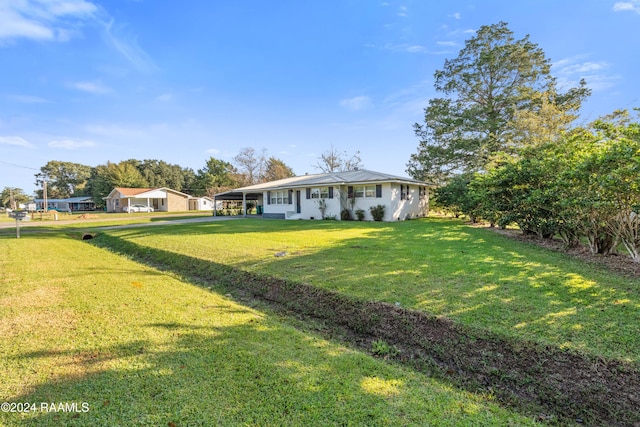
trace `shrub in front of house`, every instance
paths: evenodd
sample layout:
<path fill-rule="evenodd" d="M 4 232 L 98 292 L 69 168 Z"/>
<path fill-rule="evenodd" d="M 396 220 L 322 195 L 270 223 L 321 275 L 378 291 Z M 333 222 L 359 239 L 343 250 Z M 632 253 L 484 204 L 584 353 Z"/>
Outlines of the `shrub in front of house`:
<path fill-rule="evenodd" d="M 370 211 L 375 222 L 376 221 L 383 221 L 385 209 L 385 207 L 386 206 L 378 204 L 380 205 L 373 206 L 369 208 Z"/>

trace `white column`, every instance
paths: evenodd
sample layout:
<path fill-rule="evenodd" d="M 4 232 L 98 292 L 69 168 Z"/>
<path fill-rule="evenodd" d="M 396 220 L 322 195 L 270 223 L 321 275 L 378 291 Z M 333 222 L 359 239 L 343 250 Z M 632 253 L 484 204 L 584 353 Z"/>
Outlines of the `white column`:
<path fill-rule="evenodd" d="M 243 209 L 242 207 L 243 212 L 243 216 L 246 217 L 247 213 L 246 206 L 246 193 L 243 192 Z"/>

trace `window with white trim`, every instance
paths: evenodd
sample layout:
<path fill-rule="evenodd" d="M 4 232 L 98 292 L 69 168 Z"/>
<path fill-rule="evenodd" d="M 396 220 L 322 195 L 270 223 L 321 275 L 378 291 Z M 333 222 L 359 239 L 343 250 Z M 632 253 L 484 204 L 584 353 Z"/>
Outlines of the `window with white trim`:
<path fill-rule="evenodd" d="M 271 195 L 270 204 L 289 204 L 288 191 L 270 191 Z"/>
<path fill-rule="evenodd" d="M 376 186 L 374 185 L 368 185 L 364 186 L 355 186 L 353 187 L 354 191 L 354 194 L 356 198 L 375 198 L 376 196 Z"/>
<path fill-rule="evenodd" d="M 312 188 L 311 190 L 311 194 L 310 194 L 312 199 L 328 199 L 329 197 L 329 187 L 320 187 L 318 188 Z"/>

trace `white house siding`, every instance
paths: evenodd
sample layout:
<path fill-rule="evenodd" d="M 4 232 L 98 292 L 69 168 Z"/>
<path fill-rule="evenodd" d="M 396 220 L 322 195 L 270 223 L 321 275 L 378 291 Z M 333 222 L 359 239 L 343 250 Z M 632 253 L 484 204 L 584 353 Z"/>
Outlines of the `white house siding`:
<path fill-rule="evenodd" d="M 291 200 L 287 204 L 271 203 L 269 197 L 272 193 L 268 191 L 263 192 L 263 197 L 264 205 L 263 203 L 264 214 L 271 215 L 269 214 L 278 215 L 284 215 L 284 219 L 292 216 L 291 215 L 295 214 L 296 205 L 295 204 L 295 190 L 293 190 Z M 285 190 L 288 196 L 289 192 Z"/>
<path fill-rule="evenodd" d="M 407 197 L 402 200 L 401 193 L 401 185 L 394 183 L 378 183 L 381 187 L 381 197 L 357 197 L 353 210 L 362 209 L 365 213 L 365 220 L 374 220 L 369 209 L 374 206 L 385 205 L 384 221 L 395 221 L 426 216 L 428 212 L 428 198 L 425 186 L 425 197 L 420 198 L 420 189 L 419 185 L 403 184 Z M 307 188 L 292 188 L 290 204 L 274 204 L 266 202 L 270 192 L 263 192 L 264 202 L 264 213 L 269 216 L 280 215 L 288 219 L 321 219 L 322 217 L 319 207 L 320 200 L 324 200 L 326 204 L 325 217 L 334 217 L 339 220 L 343 208 L 351 209 L 351 204 L 347 201 L 348 186 L 333 186 L 333 198 L 320 199 L 316 198 L 307 198 Z M 300 214 L 296 213 L 296 199 L 297 191 L 300 191 Z M 376 185 L 376 183 L 364 183 L 360 185 Z M 314 189 L 328 186 L 307 187 Z M 352 186 L 357 187 L 358 183 Z"/>
<path fill-rule="evenodd" d="M 424 186 L 424 196 L 420 198 L 420 186 L 416 185 L 409 185 L 403 184 L 405 191 L 405 197 L 403 201 L 400 184 L 393 184 L 391 190 L 391 201 L 390 205 L 393 206 L 392 211 L 385 211 L 385 221 L 394 220 L 402 220 L 427 216 L 428 214 L 428 191 Z"/>

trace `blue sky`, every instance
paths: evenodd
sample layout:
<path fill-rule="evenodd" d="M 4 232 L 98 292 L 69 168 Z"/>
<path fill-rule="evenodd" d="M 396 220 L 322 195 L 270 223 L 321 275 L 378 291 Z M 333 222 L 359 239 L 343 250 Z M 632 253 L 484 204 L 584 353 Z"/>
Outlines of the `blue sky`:
<path fill-rule="evenodd" d="M 421 121 L 428 100 L 440 95 L 433 90 L 433 74 L 449 57 L 453 59 L 478 27 L 506 20 L 517 39 L 529 34 L 553 62 L 552 72 L 567 88 L 584 77 L 594 93 L 582 110 L 585 121 L 617 109 L 640 106 L 639 66 L 640 62 L 640 0 L 488 0 L 484 1 L 370 0 L 187 0 L 183 1 L 135 0 L 100 1 L 80 0 L 0 0 L 0 187 L 20 187 L 29 195 L 35 190 L 34 174 L 51 159 L 94 166 L 129 159 L 158 159 L 198 170 L 210 156 L 229 161 L 244 147 L 263 149 L 291 166 L 297 174 L 315 173 L 318 155 L 332 147 L 350 153 L 360 151 L 365 168 L 405 176 L 406 163 L 419 144 L 411 125 Z"/>

